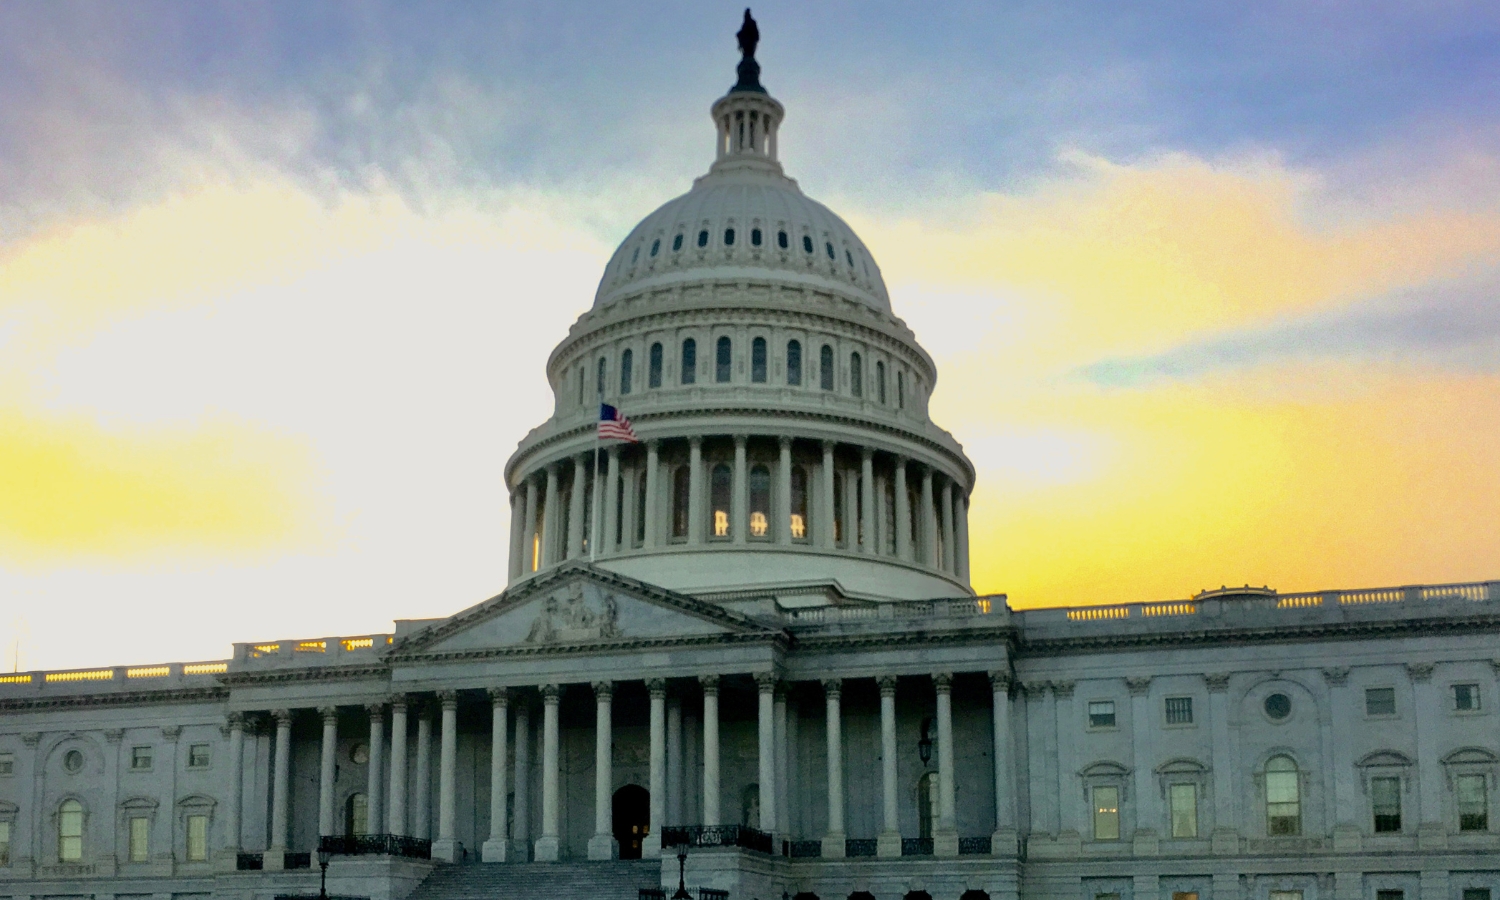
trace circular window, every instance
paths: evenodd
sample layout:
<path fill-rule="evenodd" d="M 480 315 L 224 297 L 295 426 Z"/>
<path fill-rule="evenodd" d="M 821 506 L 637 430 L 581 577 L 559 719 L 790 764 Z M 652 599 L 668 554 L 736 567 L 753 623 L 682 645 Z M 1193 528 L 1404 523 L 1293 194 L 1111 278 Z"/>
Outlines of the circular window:
<path fill-rule="evenodd" d="M 1288 717 L 1291 711 L 1291 700 L 1285 693 L 1273 693 L 1266 697 L 1264 704 L 1264 709 L 1267 716 L 1274 720 L 1280 721 Z"/>
<path fill-rule="evenodd" d="M 84 757 L 81 751 L 75 749 L 67 751 L 63 758 L 63 765 L 66 771 L 70 773 L 78 773 L 83 767 L 84 761 Z"/>
<path fill-rule="evenodd" d="M 369 758 L 369 749 L 367 745 L 363 744 L 356 744 L 352 749 L 350 755 L 353 762 L 357 764 L 364 764 L 368 762 Z"/>

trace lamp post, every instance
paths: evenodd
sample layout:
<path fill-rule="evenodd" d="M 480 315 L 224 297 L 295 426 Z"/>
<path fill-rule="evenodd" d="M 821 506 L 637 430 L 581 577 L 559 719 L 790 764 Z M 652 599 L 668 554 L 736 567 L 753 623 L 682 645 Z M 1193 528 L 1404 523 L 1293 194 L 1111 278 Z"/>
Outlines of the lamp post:
<path fill-rule="evenodd" d="M 326 876 L 327 870 L 332 854 L 331 850 L 320 842 L 317 852 L 317 856 L 320 869 L 320 887 L 319 900 L 327 900 L 328 896 L 326 890 Z"/>
<path fill-rule="evenodd" d="M 924 719 L 922 723 L 921 733 L 921 737 L 918 742 L 918 746 L 919 756 L 924 766 L 930 763 L 933 747 L 933 742 L 931 736 L 932 719 Z"/>
<path fill-rule="evenodd" d="M 676 892 L 672 895 L 671 900 L 694 900 L 693 896 L 687 890 L 685 886 L 685 864 L 687 857 L 687 849 L 685 844 L 679 848 L 677 856 L 679 863 L 679 886 Z"/>

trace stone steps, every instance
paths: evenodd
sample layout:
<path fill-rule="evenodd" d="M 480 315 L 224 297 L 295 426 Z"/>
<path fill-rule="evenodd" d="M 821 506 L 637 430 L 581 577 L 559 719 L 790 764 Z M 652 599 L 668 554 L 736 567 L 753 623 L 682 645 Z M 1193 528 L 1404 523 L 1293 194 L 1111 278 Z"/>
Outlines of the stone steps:
<path fill-rule="evenodd" d="M 489 863 L 439 866 L 410 895 L 408 900 L 538 900 L 542 898 L 568 900 L 636 900 L 639 888 L 660 886 L 660 862 L 656 860 L 550 862 L 548 863 Z"/>

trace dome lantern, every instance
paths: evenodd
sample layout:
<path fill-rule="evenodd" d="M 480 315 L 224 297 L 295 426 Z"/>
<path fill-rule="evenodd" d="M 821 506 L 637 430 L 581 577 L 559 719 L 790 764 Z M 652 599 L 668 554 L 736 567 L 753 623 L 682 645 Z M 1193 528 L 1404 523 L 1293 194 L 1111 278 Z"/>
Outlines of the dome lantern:
<path fill-rule="evenodd" d="M 737 67 L 738 80 L 728 93 L 713 105 L 711 112 L 716 128 L 716 170 L 726 161 L 731 165 L 746 163 L 777 163 L 777 133 L 784 115 L 784 109 L 766 90 L 759 81 L 760 68 L 754 56 L 759 37 L 758 27 L 747 7 L 742 27 L 736 36 L 743 56 Z"/>

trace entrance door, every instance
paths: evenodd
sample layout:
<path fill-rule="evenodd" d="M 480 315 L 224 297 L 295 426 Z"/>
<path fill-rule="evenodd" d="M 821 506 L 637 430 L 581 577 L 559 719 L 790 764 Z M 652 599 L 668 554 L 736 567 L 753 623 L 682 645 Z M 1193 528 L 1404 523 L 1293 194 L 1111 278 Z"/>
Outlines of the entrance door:
<path fill-rule="evenodd" d="M 642 844 L 649 828 L 649 791 L 642 786 L 631 784 L 617 790 L 612 799 L 613 834 L 618 844 L 620 859 L 640 859 L 642 855 Z"/>

